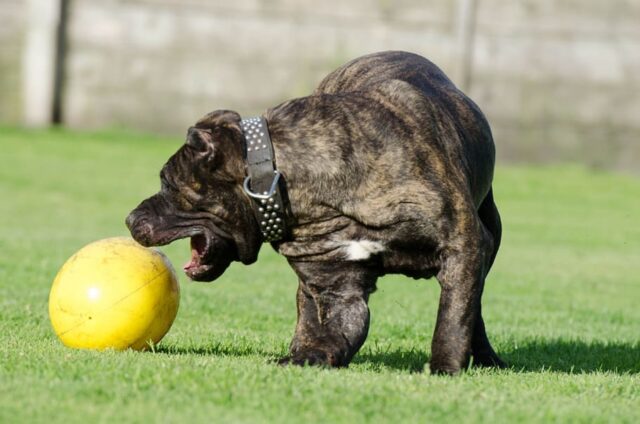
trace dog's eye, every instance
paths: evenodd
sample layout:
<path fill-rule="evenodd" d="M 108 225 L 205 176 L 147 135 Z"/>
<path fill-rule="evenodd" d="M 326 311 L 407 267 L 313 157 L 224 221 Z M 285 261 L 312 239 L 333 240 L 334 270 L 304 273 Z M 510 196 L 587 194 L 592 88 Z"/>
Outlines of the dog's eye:
<path fill-rule="evenodd" d="M 177 201 L 179 205 L 181 210 L 189 211 L 193 210 L 194 206 L 193 205 L 186 197 L 182 196 L 177 196 Z"/>
<path fill-rule="evenodd" d="M 180 197 L 181 187 L 187 186 L 181 181 L 180 176 L 170 178 L 163 172 L 160 177 L 161 181 L 162 188 L 176 197 Z"/>

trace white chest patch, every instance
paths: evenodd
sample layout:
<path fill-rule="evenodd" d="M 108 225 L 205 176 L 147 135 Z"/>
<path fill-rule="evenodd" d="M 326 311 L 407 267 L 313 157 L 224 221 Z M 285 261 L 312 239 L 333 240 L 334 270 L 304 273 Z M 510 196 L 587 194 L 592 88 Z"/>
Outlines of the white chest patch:
<path fill-rule="evenodd" d="M 348 260 L 365 260 L 369 258 L 372 254 L 377 254 L 383 252 L 385 249 L 384 245 L 379 242 L 366 240 L 353 240 L 349 241 L 345 241 L 344 243 L 346 255 Z"/>

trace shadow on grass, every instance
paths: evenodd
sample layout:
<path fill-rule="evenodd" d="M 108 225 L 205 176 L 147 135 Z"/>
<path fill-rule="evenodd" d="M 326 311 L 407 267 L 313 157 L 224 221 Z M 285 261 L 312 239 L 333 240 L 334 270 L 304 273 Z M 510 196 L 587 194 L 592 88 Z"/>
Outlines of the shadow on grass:
<path fill-rule="evenodd" d="M 285 355 L 286 351 L 269 351 L 256 346 L 248 345 L 232 345 L 220 343 L 213 343 L 200 346 L 160 345 L 154 348 L 155 353 L 170 355 L 190 355 L 205 356 L 234 357 L 261 356 L 272 360 Z"/>
<path fill-rule="evenodd" d="M 588 343 L 582 341 L 560 340 L 537 340 L 535 341 L 528 341 L 500 352 L 501 356 L 510 366 L 513 371 L 536 372 L 547 371 L 551 372 L 576 373 L 611 372 L 621 374 L 640 374 L 640 343 L 608 342 L 597 341 Z"/>
<path fill-rule="evenodd" d="M 578 373 L 610 372 L 621 374 L 640 374 L 640 344 L 613 342 L 596 342 L 588 343 L 580 341 L 558 340 L 541 340 L 524 342 L 510 349 L 503 349 L 499 353 L 502 359 L 506 361 L 511 371 L 518 372 L 552 372 L 580 374 Z M 354 359 L 353 364 L 362 364 L 374 370 L 379 370 L 386 368 L 409 372 L 422 372 L 429 359 L 429 355 L 426 351 L 412 350 L 390 350 L 378 352 L 365 351 L 357 355 Z"/>
<path fill-rule="evenodd" d="M 421 351 L 416 349 L 406 350 L 399 349 L 395 350 L 390 350 L 376 352 L 368 351 L 362 351 L 355 356 L 352 362 L 354 364 L 361 364 L 371 369 L 379 371 L 388 368 L 411 373 L 417 373 L 423 371 L 430 358 L 429 354 L 425 351 Z"/>
<path fill-rule="evenodd" d="M 594 342 L 588 343 L 580 341 L 558 340 L 539 340 L 537 341 L 526 341 L 510 348 L 499 350 L 499 356 L 508 363 L 511 372 L 551 372 L 575 374 L 601 372 L 611 372 L 619 374 L 640 374 L 640 343 L 604 342 Z M 411 373 L 418 373 L 423 371 L 430 357 L 426 350 L 410 349 L 389 349 L 381 351 L 373 351 L 365 349 L 355 356 L 352 363 L 376 371 L 391 369 Z M 206 346 L 189 346 L 161 345 L 155 348 L 156 353 L 171 355 L 191 355 L 233 357 L 257 356 L 264 357 L 266 362 L 271 362 L 286 354 L 286 347 L 279 351 L 263 349 L 250 344 L 234 345 L 214 343 Z"/>

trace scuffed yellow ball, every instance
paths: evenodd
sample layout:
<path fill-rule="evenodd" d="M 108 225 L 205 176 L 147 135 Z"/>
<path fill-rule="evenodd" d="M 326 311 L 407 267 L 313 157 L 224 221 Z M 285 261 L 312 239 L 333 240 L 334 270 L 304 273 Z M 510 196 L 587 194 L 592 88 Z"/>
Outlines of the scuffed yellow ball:
<path fill-rule="evenodd" d="M 49 300 L 49 315 L 54 331 L 66 346 L 75 348 L 124 350 L 128 348 L 139 350 L 149 347 L 150 343 L 157 344 L 171 327 L 177 313 L 179 302 L 179 287 L 174 270 L 165 255 L 156 250 L 146 248 L 129 238 L 119 237 L 99 240 L 84 247 L 67 260 L 56 276 L 51 289 Z"/>

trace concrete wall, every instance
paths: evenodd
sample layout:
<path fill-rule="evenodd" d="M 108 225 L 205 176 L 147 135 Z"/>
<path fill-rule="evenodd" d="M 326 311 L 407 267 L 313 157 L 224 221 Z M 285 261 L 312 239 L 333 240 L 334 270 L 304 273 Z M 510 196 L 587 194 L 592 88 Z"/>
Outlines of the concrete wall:
<path fill-rule="evenodd" d="M 65 107 L 66 122 L 74 126 L 100 126 L 114 123 L 159 131 L 181 131 L 203 113 L 218 108 L 231 108 L 247 114 L 256 113 L 291 97 L 308 94 L 326 73 L 348 60 L 363 53 L 393 48 L 402 48 L 423 53 L 449 69 L 453 63 L 451 34 L 454 25 L 455 3 L 448 0 L 433 1 L 430 8 L 423 8 L 421 0 L 385 1 L 346 1 L 342 0 L 306 1 L 284 0 L 261 1 L 253 0 L 218 1 L 190 0 L 180 2 L 159 0 L 103 1 L 76 0 L 71 17 L 70 40 Z M 401 8 L 391 6 L 402 2 Z"/>
<path fill-rule="evenodd" d="M 180 133 L 203 113 L 218 108 L 233 108 L 246 115 L 257 113 L 286 99 L 307 94 L 327 72 L 359 54 L 388 49 L 402 49 L 420 53 L 437 63 L 459 84 L 470 83 L 466 89 L 490 118 L 501 160 L 536 161 L 581 161 L 592 165 L 640 171 L 640 0 L 233 0 L 71 0 L 62 110 L 65 124 L 82 128 L 124 126 L 159 132 Z M 24 0 L 0 0 L 0 123 L 19 120 L 20 91 L 15 89 L 21 74 L 15 68 L 24 31 L 20 10 Z"/>
<path fill-rule="evenodd" d="M 640 0 L 521 0 L 515 1 L 479 0 L 475 46 L 473 79 L 470 92 L 490 118 L 503 158 L 538 161 L 559 160 L 581 160 L 596 166 L 619 168 L 640 171 Z"/>
<path fill-rule="evenodd" d="M 25 12 L 26 6 L 24 0 L 0 0 L 0 123 L 9 123 L 16 124 L 22 121 L 23 104 L 22 99 L 22 55 L 26 32 Z"/>

